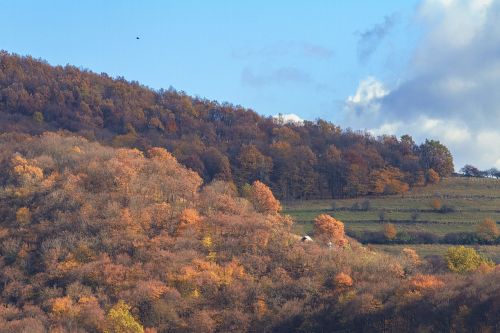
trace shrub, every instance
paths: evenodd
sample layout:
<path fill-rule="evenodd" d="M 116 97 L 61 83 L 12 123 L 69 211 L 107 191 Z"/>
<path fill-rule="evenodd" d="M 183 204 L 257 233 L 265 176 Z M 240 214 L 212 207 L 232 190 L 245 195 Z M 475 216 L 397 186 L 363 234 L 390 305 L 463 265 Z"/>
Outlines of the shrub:
<path fill-rule="evenodd" d="M 33 115 L 33 120 L 37 123 L 43 123 L 44 119 L 44 117 L 42 113 L 37 111 Z"/>
<path fill-rule="evenodd" d="M 427 172 L 427 182 L 430 184 L 435 184 L 439 182 L 440 181 L 440 177 L 438 173 L 431 168 Z"/>
<path fill-rule="evenodd" d="M 439 210 L 439 212 L 444 214 L 446 213 L 450 213 L 455 212 L 455 208 L 451 206 L 446 205 L 442 205 L 442 206 Z"/>
<path fill-rule="evenodd" d="M 385 221 L 386 215 L 385 211 L 383 210 L 382 209 L 379 213 L 379 221 L 381 222 Z"/>
<path fill-rule="evenodd" d="M 500 234 L 496 221 L 490 218 L 486 218 L 484 221 L 477 226 L 476 231 L 478 237 L 486 241 L 490 242 L 496 240 Z"/>
<path fill-rule="evenodd" d="M 432 200 L 430 204 L 433 209 L 437 211 L 438 211 L 442 208 L 442 204 L 443 205 L 441 200 L 437 198 L 436 198 Z"/>
<path fill-rule="evenodd" d="M 443 287 L 444 285 L 443 281 L 436 277 L 437 276 L 421 274 L 417 274 L 409 280 L 410 284 L 413 288 L 418 289 L 431 289 Z"/>
<path fill-rule="evenodd" d="M 472 248 L 467 248 L 463 246 L 456 247 L 450 247 L 445 255 L 445 259 L 448 267 L 451 271 L 459 273 L 465 273 L 477 270 L 480 266 L 484 264 L 489 266 L 493 266 L 494 264 L 491 260 L 483 257 L 479 254 Z"/>
<path fill-rule="evenodd" d="M 347 274 L 343 272 L 341 272 L 337 274 L 334 279 L 334 282 L 337 287 L 351 287 L 353 284 L 353 280 L 350 275 Z"/>
<path fill-rule="evenodd" d="M 391 223 L 389 223 L 384 225 L 384 235 L 387 239 L 391 240 L 395 239 L 397 234 L 397 230 L 395 225 Z"/>
<path fill-rule="evenodd" d="M 18 224 L 22 225 L 26 225 L 30 223 L 31 221 L 31 214 L 29 208 L 25 207 L 22 207 L 18 209 L 16 213 L 16 220 Z"/>
<path fill-rule="evenodd" d="M 458 244 L 456 245 L 465 244 L 474 244 L 478 242 L 478 239 L 476 234 L 471 232 L 460 232 L 456 233 L 450 233 L 446 234 L 443 238 L 443 243 L 448 244 Z"/>

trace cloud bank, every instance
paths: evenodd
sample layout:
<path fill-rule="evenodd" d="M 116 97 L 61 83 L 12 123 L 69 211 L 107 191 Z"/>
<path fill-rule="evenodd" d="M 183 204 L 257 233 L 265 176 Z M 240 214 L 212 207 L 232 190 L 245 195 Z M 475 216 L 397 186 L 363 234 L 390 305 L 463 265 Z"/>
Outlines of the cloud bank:
<path fill-rule="evenodd" d="M 454 154 L 457 169 L 467 162 L 482 168 L 500 167 L 500 94 L 498 90 L 500 86 L 500 5 L 498 1 L 488 0 L 424 0 L 418 6 L 415 16 L 415 22 L 423 27 L 423 35 L 414 52 L 406 72 L 397 84 L 385 84 L 372 77 L 362 80 L 355 94 L 347 98 L 345 103 L 348 122 L 368 129 L 375 134 L 400 134 L 409 133 L 421 140 L 427 137 L 437 138 L 449 146 Z"/>

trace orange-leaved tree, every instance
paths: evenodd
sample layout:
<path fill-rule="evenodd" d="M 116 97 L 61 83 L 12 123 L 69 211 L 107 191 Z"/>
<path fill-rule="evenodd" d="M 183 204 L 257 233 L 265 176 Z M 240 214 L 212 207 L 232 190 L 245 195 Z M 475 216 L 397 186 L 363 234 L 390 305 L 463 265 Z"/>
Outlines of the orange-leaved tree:
<path fill-rule="evenodd" d="M 345 236 L 344 225 L 342 222 L 337 220 L 329 215 L 325 214 L 320 214 L 314 221 L 314 232 L 315 236 L 321 240 L 328 242 L 332 242 L 335 246 L 344 246 L 347 244 L 347 240 Z"/>
<path fill-rule="evenodd" d="M 477 235 L 482 239 L 486 240 L 487 241 L 492 241 L 496 239 L 497 239 L 500 234 L 496 221 L 490 218 L 485 218 L 484 221 L 477 226 L 476 231 Z"/>
<path fill-rule="evenodd" d="M 388 223 L 384 225 L 384 235 L 387 239 L 391 240 L 395 238 L 397 234 L 397 230 L 394 224 L 390 223 Z"/>
<path fill-rule="evenodd" d="M 439 182 L 440 180 L 440 175 L 435 171 L 432 168 L 427 171 L 427 182 L 430 184 L 435 184 Z"/>
<path fill-rule="evenodd" d="M 252 185 L 249 198 L 252 203 L 257 211 L 262 213 L 266 213 L 275 214 L 281 211 L 281 205 L 279 201 L 275 198 L 272 192 L 268 186 L 263 183 L 259 181 L 255 181 Z"/>

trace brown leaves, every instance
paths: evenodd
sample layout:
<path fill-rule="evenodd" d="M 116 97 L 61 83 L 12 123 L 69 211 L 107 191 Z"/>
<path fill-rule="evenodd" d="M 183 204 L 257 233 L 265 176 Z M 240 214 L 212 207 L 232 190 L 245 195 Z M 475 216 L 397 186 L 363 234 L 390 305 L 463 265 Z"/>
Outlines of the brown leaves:
<path fill-rule="evenodd" d="M 250 196 L 250 200 L 253 204 L 256 210 L 263 213 L 274 214 L 278 213 L 281 209 L 281 205 L 279 201 L 275 198 L 271 190 L 266 185 L 259 181 L 255 181 L 252 185 Z"/>
<path fill-rule="evenodd" d="M 374 171 L 371 175 L 371 192 L 378 194 L 391 194 L 404 193 L 409 190 L 409 186 L 404 180 L 404 175 L 398 168 L 392 167 L 386 167 L 386 168 Z"/>
<path fill-rule="evenodd" d="M 185 230 L 190 227 L 195 227 L 195 228 L 199 227 L 200 223 L 202 222 L 202 218 L 199 214 L 197 210 L 193 208 L 185 208 L 181 213 L 179 217 L 179 224 L 177 228 L 177 234 L 179 234 L 184 230 Z"/>
<path fill-rule="evenodd" d="M 335 245 L 341 247 L 345 246 L 348 242 L 345 236 L 344 224 L 329 215 L 325 214 L 320 214 L 314 221 L 314 232 L 317 237 L 324 240 L 326 242 L 331 242 Z"/>
<path fill-rule="evenodd" d="M 439 182 L 440 181 L 440 177 L 438 173 L 431 168 L 427 172 L 427 182 L 430 184 L 435 184 Z"/>
<path fill-rule="evenodd" d="M 397 230 L 395 225 L 391 223 L 388 223 L 384 225 L 383 230 L 384 235 L 387 239 L 391 240 L 395 238 L 397 234 Z"/>
<path fill-rule="evenodd" d="M 347 274 L 343 272 L 339 272 L 334 278 L 334 282 L 335 286 L 340 287 L 338 288 L 351 287 L 353 284 L 353 280 L 350 275 Z"/>
<path fill-rule="evenodd" d="M 483 222 L 478 225 L 476 229 L 476 234 L 477 232 L 478 236 L 487 241 L 492 241 L 496 239 L 500 234 L 496 221 L 490 218 L 486 218 Z"/>
<path fill-rule="evenodd" d="M 16 212 L 16 220 L 19 225 L 28 225 L 31 221 L 31 214 L 29 208 L 25 207 L 20 207 Z"/>
<path fill-rule="evenodd" d="M 439 278 L 433 275 L 417 274 L 409 280 L 409 285 L 418 290 L 427 289 L 435 289 L 444 286 L 444 282 Z"/>

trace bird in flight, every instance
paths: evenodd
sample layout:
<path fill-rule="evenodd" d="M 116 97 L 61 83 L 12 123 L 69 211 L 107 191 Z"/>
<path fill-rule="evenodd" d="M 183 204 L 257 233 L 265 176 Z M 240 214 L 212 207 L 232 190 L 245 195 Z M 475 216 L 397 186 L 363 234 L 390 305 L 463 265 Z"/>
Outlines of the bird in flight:
<path fill-rule="evenodd" d="M 137 35 L 136 39 L 139 40 L 140 39 Z"/>

